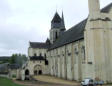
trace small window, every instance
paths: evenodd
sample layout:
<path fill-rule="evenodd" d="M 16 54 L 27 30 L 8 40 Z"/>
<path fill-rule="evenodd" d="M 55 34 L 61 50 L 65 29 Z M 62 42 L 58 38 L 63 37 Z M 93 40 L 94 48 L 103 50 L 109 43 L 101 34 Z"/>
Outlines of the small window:
<path fill-rule="evenodd" d="M 45 59 L 46 58 L 46 54 L 44 54 Z"/>
<path fill-rule="evenodd" d="M 72 53 L 68 53 L 68 56 L 72 55 L 70 54 Z"/>
<path fill-rule="evenodd" d="M 35 56 L 37 56 L 35 52 L 34 55 Z"/>
<path fill-rule="evenodd" d="M 40 55 L 41 56 L 42 56 L 41 52 Z"/>
<path fill-rule="evenodd" d="M 45 65 L 48 65 L 48 60 L 45 60 Z"/>
<path fill-rule="evenodd" d="M 88 62 L 88 64 L 92 64 L 92 62 Z"/>

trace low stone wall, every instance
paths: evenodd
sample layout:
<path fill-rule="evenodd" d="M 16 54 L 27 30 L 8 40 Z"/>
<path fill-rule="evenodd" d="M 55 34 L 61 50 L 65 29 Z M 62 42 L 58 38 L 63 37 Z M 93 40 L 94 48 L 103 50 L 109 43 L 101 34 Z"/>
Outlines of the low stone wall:
<path fill-rule="evenodd" d="M 7 74 L 0 74 L 0 78 L 1 77 L 9 78 L 9 75 Z"/>

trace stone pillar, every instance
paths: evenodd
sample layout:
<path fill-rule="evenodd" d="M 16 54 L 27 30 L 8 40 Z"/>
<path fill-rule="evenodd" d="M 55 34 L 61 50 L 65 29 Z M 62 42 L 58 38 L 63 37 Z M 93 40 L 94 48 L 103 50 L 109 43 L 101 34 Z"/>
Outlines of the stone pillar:
<path fill-rule="evenodd" d="M 99 16 L 100 10 L 100 5 L 99 0 L 88 0 L 89 12 L 90 15 L 88 16 L 91 16 L 93 18 L 97 18 L 98 14 Z"/>

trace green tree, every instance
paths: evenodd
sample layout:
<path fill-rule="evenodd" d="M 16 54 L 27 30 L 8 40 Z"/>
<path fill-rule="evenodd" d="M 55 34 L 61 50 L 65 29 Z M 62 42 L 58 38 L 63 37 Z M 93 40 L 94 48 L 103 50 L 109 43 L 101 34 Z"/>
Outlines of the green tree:
<path fill-rule="evenodd" d="M 28 60 L 26 55 L 22 54 L 14 54 L 11 56 L 10 63 L 13 64 L 17 64 L 21 66 Z"/>
<path fill-rule="evenodd" d="M 16 63 L 17 54 L 13 54 L 10 59 L 10 64 L 12 64 Z"/>

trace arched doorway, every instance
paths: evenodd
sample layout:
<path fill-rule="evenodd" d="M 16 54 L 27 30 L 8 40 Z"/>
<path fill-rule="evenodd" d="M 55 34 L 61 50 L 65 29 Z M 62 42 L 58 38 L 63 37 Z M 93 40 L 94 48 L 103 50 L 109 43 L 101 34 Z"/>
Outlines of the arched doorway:
<path fill-rule="evenodd" d="M 42 73 L 42 66 L 40 65 L 35 65 L 34 68 L 34 75 L 41 75 Z"/>
<path fill-rule="evenodd" d="M 38 73 L 40 75 L 42 75 L 42 70 L 39 70 Z"/>
<path fill-rule="evenodd" d="M 25 80 L 29 80 L 29 70 L 27 68 L 25 71 Z"/>
<path fill-rule="evenodd" d="M 37 75 L 37 70 L 34 70 L 34 75 Z"/>

